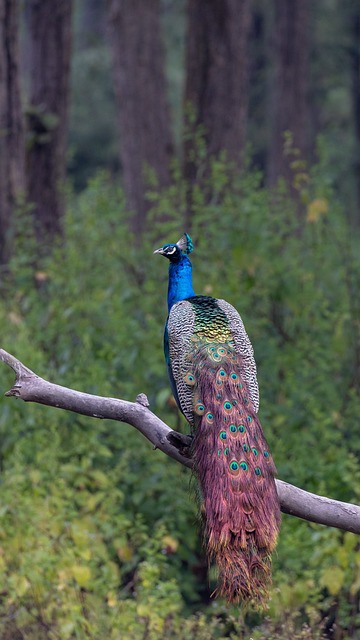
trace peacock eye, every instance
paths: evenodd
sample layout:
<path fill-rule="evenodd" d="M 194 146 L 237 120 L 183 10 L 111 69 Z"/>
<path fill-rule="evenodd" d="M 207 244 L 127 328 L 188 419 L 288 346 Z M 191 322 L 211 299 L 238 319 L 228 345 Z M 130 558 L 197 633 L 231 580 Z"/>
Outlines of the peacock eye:
<path fill-rule="evenodd" d="M 166 251 L 167 254 L 171 255 L 175 253 L 177 248 L 175 246 L 173 247 L 169 247 Z"/>
<path fill-rule="evenodd" d="M 195 413 L 198 415 L 203 415 L 205 410 L 205 409 L 204 405 L 200 402 L 198 402 L 195 406 Z"/>
<path fill-rule="evenodd" d="M 229 469 L 231 474 L 234 475 L 238 475 L 239 471 L 239 465 L 237 461 L 236 460 L 232 460 L 229 465 Z"/>

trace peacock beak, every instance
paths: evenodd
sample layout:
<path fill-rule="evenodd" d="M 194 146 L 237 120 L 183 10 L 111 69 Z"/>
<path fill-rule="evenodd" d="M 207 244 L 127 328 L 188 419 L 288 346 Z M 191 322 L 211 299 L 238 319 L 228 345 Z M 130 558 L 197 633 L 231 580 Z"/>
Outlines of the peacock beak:
<path fill-rule="evenodd" d="M 163 248 L 160 248 L 156 250 L 152 253 L 155 254 L 159 254 L 163 255 L 164 253 L 164 252 Z"/>

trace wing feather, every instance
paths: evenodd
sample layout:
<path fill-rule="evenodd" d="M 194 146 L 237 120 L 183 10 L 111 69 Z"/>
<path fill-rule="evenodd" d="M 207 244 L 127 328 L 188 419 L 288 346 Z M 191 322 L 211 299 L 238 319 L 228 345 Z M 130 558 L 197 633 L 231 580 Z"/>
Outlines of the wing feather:
<path fill-rule="evenodd" d="M 191 342 L 191 338 L 194 332 L 195 318 L 195 313 L 192 304 L 185 300 L 177 303 L 173 306 L 170 312 L 167 325 L 169 352 L 169 359 L 171 374 L 175 382 L 177 397 L 182 412 L 190 424 L 193 425 L 194 418 L 193 413 L 193 394 L 191 388 L 184 382 L 184 371 L 186 368 L 186 361 L 190 350 Z"/>
<path fill-rule="evenodd" d="M 259 391 L 257 379 L 257 371 L 253 348 L 247 333 L 245 329 L 244 324 L 237 310 L 229 303 L 218 298 L 217 302 L 219 306 L 223 311 L 228 319 L 235 346 L 236 353 L 241 357 L 243 374 L 248 385 L 248 391 L 250 398 L 253 403 L 256 413 L 259 409 Z"/>

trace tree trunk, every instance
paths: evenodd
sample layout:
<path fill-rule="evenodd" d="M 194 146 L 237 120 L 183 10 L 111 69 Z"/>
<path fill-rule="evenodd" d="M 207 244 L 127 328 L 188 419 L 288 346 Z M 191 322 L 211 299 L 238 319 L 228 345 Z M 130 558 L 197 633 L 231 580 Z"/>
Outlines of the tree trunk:
<path fill-rule="evenodd" d="M 308 96 L 310 38 L 310 7 L 309 0 L 274 0 L 275 11 L 274 40 L 271 44 L 271 49 L 274 53 L 274 73 L 271 120 L 270 124 L 271 136 L 268 163 L 268 182 L 270 186 L 274 186 L 281 175 L 292 185 L 293 173 L 290 165 L 294 159 L 294 155 L 284 154 L 285 132 L 291 132 L 293 139 L 292 147 L 299 150 L 303 159 L 308 160 L 310 155 L 310 136 L 311 114 Z"/>
<path fill-rule="evenodd" d="M 355 173 L 356 195 L 357 204 L 356 211 L 360 210 L 360 9 L 359 5 L 355 5 L 351 23 L 351 43 L 350 47 L 351 63 L 351 84 L 354 127 L 356 146 L 356 155 L 354 164 Z M 354 222 L 359 224 L 360 220 L 358 216 Z"/>
<path fill-rule="evenodd" d="M 203 129 L 208 156 L 216 155 L 225 150 L 229 159 L 240 167 L 245 143 L 246 121 L 248 98 L 248 40 L 251 23 L 251 0 L 188 0 L 188 21 L 186 63 L 185 110 L 190 109 L 190 116 L 187 125 L 187 141 L 185 147 L 185 174 L 191 181 L 195 180 L 199 168 L 196 163 L 194 150 L 195 132 L 200 125 Z"/>
<path fill-rule="evenodd" d="M 251 141 L 252 163 L 265 174 L 268 151 L 268 124 L 267 120 L 268 110 L 267 102 L 269 93 L 268 88 L 268 78 L 269 54 L 268 45 L 270 26 L 269 18 L 272 14 L 272 8 L 271 3 L 255 2 L 253 7 L 251 31 L 249 38 L 249 54 L 248 107 L 249 115 L 247 125 L 247 139 Z"/>
<path fill-rule="evenodd" d="M 118 120 L 120 136 L 120 159 L 122 166 L 123 182 L 128 208 L 132 211 L 131 226 L 136 235 L 140 236 L 143 231 L 149 206 L 146 196 L 146 192 L 149 182 L 149 170 L 154 172 L 160 188 L 169 184 L 170 180 L 169 164 L 173 151 L 169 112 L 166 95 L 164 64 L 164 50 L 161 36 L 160 19 L 160 0 L 109 0 L 109 18 L 112 47 L 115 91 L 117 100 Z"/>
<path fill-rule="evenodd" d="M 28 30 L 30 87 L 29 105 L 27 114 L 29 145 L 27 158 L 28 195 L 30 201 L 34 206 L 33 211 L 36 231 L 38 239 L 43 245 L 51 242 L 55 236 L 62 232 L 62 219 L 64 208 L 64 199 L 63 192 L 66 163 L 66 152 L 68 117 L 71 35 L 72 0 L 26 0 L 26 21 Z"/>
<path fill-rule="evenodd" d="M 0 264 L 6 263 L 10 253 L 10 239 L 13 213 L 17 198 L 23 194 L 25 186 L 24 161 L 24 131 L 20 96 L 19 79 L 19 53 L 18 30 L 19 6 L 17 0 L 0 0 Z"/>

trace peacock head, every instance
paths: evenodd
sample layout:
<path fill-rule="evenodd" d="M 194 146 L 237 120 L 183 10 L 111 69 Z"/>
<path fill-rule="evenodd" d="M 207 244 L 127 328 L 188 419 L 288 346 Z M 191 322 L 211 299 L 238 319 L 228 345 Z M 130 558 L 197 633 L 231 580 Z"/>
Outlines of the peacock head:
<path fill-rule="evenodd" d="M 162 247 L 154 251 L 154 254 L 158 254 L 162 255 L 167 258 L 173 263 L 178 263 L 184 255 L 190 254 L 193 250 L 193 245 L 192 241 L 190 237 L 186 232 L 180 239 L 176 244 L 166 244 Z"/>

